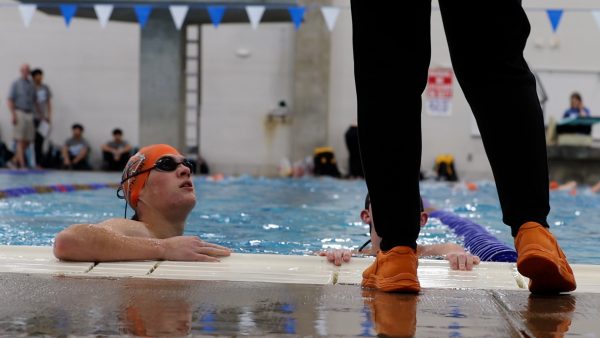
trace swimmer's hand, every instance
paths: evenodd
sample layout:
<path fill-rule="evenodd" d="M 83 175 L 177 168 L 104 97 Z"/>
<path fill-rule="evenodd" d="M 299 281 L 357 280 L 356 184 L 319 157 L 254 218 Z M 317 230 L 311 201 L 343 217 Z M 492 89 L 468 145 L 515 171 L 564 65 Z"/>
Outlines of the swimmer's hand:
<path fill-rule="evenodd" d="M 231 255 L 231 250 L 222 246 L 215 244 L 206 242 L 195 236 L 177 236 L 160 240 L 163 251 L 162 259 L 176 261 L 190 261 L 213 262 L 217 262 L 220 260 L 216 257 L 223 257 Z"/>
<path fill-rule="evenodd" d="M 448 260 L 451 269 L 454 270 L 467 271 L 471 271 L 474 265 L 478 265 L 480 262 L 480 258 L 465 251 L 459 252 L 451 252 L 445 255 L 445 259 Z"/>
<path fill-rule="evenodd" d="M 326 257 L 328 262 L 332 263 L 337 266 L 341 266 L 343 262 L 344 263 L 348 263 L 350 260 L 352 255 L 352 251 L 348 249 L 331 249 L 327 251 L 323 251 L 319 253 L 319 256 L 324 256 Z"/>

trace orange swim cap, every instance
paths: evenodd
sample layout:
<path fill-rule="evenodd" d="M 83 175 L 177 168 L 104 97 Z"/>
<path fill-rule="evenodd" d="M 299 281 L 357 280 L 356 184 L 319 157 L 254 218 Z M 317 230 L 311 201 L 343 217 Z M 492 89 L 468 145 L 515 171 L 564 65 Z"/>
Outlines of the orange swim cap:
<path fill-rule="evenodd" d="M 557 181 L 551 181 L 549 185 L 550 190 L 555 190 L 559 188 L 559 185 Z"/>
<path fill-rule="evenodd" d="M 155 144 L 143 148 L 130 158 L 123 172 L 121 186 L 123 190 L 125 198 L 130 205 L 135 209 L 137 206 L 139 195 L 145 184 L 151 171 L 149 171 L 136 176 L 135 174 L 144 170 L 152 168 L 158 159 L 168 154 L 177 155 L 181 155 L 176 149 L 169 145 L 163 144 Z"/>

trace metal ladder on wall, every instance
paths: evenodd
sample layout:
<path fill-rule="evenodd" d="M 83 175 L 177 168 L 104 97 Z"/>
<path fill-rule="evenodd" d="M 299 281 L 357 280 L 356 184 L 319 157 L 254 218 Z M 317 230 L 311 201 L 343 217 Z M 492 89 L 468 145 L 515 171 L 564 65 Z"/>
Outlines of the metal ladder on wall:
<path fill-rule="evenodd" d="M 185 116 L 185 137 L 186 153 L 189 158 L 197 160 L 200 153 L 200 91 L 201 75 L 199 71 L 200 67 L 201 39 L 200 41 L 201 29 L 200 25 L 186 25 L 185 74 L 185 107 L 186 111 Z"/>

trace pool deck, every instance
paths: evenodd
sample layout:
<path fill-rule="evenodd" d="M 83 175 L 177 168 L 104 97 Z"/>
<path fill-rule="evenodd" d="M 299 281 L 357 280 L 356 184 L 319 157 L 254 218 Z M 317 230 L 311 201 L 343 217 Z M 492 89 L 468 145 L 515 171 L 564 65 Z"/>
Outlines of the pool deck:
<path fill-rule="evenodd" d="M 202 331 L 205 327 L 196 322 L 190 324 L 192 334 L 295 334 L 311 336 L 333 335 L 344 336 L 384 334 L 392 335 L 445 336 L 561 337 L 566 334 L 597 338 L 600 328 L 600 266 L 572 264 L 578 283 L 577 290 L 568 295 L 548 297 L 531 296 L 527 290 L 527 279 L 519 274 L 512 263 L 482 263 L 472 271 L 452 271 L 445 260 L 420 260 L 418 273 L 423 290 L 418 296 L 391 294 L 363 290 L 359 287 L 362 272 L 374 258 L 353 258 L 351 262 L 338 267 L 326 262 L 324 257 L 244 254 L 234 254 L 218 263 L 150 261 L 111 263 L 63 262 L 54 258 L 51 247 L 0 246 L 0 296 L 19 302 L 21 307 L 40 307 L 27 294 L 35 288 L 47 289 L 60 299 L 70 299 L 68 295 L 75 291 L 65 290 L 64 284 L 72 284 L 74 290 L 80 288 L 108 294 L 118 290 L 129 290 L 131 283 L 138 283 L 140 292 L 147 291 L 146 295 L 169 294 L 173 286 L 184 285 L 198 295 L 198 302 L 186 303 L 188 308 L 201 303 L 212 308 L 221 309 L 231 305 L 241 313 L 242 305 L 251 307 L 260 303 L 296 324 L 293 331 L 274 322 L 260 329 L 255 325 L 245 331 L 239 312 L 234 326 L 232 320 L 225 320 L 230 326 L 212 331 Z M 0 311 L 0 335 L 7 333 L 1 323 L 9 316 L 5 305 Z M 297 310 L 291 311 L 273 309 L 287 303 Z M 93 333 L 83 328 L 68 333 L 78 335 Z M 365 321 L 366 312 L 371 326 L 356 323 Z M 306 316 L 311 317 L 310 324 L 300 324 Z M 207 301 L 206 287 L 213 292 Z M 251 323 L 260 323 L 260 319 L 252 317 Z M 319 316 L 326 316 L 319 328 Z M 315 303 L 302 309 L 305 303 Z M 168 303 L 169 297 L 159 298 Z M 18 299 L 17 294 L 25 295 Z"/>

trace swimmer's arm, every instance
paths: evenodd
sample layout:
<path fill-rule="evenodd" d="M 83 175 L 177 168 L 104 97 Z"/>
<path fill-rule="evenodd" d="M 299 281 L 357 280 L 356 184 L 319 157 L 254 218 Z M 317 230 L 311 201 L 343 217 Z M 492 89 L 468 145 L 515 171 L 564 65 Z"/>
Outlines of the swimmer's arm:
<path fill-rule="evenodd" d="M 160 259 L 165 255 L 159 239 L 151 238 L 148 233 L 144 234 L 143 230 L 135 228 L 143 225 L 130 224 L 139 222 L 123 220 L 115 226 L 108 224 L 73 224 L 56 235 L 54 246 L 54 254 L 58 259 L 72 261 L 90 261 L 99 262 L 112 261 L 135 260 Z"/>
<path fill-rule="evenodd" d="M 59 233 L 55 238 L 54 251 L 55 256 L 61 260 L 105 262 L 110 261 L 145 260 L 210 261 L 218 261 L 217 257 L 230 256 L 230 250 L 218 245 L 205 242 L 194 236 L 178 236 L 162 239 L 153 238 L 143 223 L 135 221 L 122 219 L 112 219 L 96 225 L 86 224 L 80 224 L 72 225 Z"/>
<path fill-rule="evenodd" d="M 480 263 L 479 257 L 466 252 L 462 246 L 452 243 L 443 243 L 445 244 L 417 245 L 417 254 L 419 257 L 430 256 L 443 256 L 449 263 L 452 270 L 465 270 L 469 271 L 472 270 L 473 266 Z"/>

